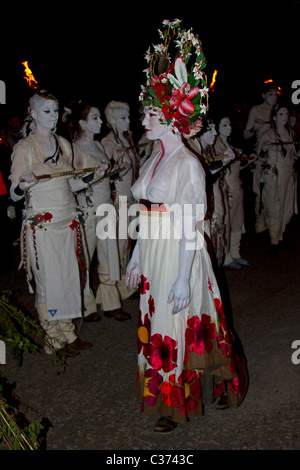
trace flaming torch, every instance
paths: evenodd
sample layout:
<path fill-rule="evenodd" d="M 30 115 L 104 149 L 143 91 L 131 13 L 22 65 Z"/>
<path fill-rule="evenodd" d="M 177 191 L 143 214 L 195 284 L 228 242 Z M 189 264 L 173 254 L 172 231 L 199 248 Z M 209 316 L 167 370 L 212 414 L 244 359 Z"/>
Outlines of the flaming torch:
<path fill-rule="evenodd" d="M 25 78 L 28 84 L 29 88 L 33 89 L 37 89 L 38 87 L 38 83 L 35 78 L 30 68 L 29 69 L 28 61 L 26 61 L 22 62 L 22 66 L 23 64 L 25 70 L 25 74 L 24 78 Z"/>
<path fill-rule="evenodd" d="M 266 80 L 265 79 L 264 84 L 270 83 L 272 83 L 275 81 L 272 79 L 268 79 L 270 80 Z M 278 95 L 281 95 L 281 87 L 278 86 Z"/>
<path fill-rule="evenodd" d="M 211 91 L 214 91 L 214 86 L 216 81 L 217 71 L 218 70 L 214 70 L 214 71 L 211 83 L 209 88 L 210 88 Z"/>

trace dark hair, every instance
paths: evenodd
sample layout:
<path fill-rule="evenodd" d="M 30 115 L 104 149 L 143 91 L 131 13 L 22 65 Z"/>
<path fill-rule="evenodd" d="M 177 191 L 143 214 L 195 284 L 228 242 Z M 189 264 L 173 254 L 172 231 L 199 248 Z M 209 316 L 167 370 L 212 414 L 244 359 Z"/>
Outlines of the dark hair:
<path fill-rule="evenodd" d="M 273 90 L 275 90 L 277 93 L 279 89 L 279 87 L 278 83 L 272 80 L 269 81 L 265 82 L 264 83 L 262 89 L 262 93 L 264 94 Z"/>
<path fill-rule="evenodd" d="M 208 129 L 211 124 L 215 124 L 215 120 L 211 117 L 206 115 L 207 116 L 201 117 L 202 125 L 202 126 L 201 130 L 198 135 L 199 136 L 203 135 Z"/>
<path fill-rule="evenodd" d="M 80 125 L 79 121 L 82 120 L 86 121 L 90 112 L 91 108 L 95 108 L 99 109 L 97 105 L 88 104 L 80 102 L 80 103 L 76 105 L 72 108 L 72 112 L 69 118 L 70 129 L 71 135 L 72 140 L 77 140 L 82 134 L 82 129 Z"/>

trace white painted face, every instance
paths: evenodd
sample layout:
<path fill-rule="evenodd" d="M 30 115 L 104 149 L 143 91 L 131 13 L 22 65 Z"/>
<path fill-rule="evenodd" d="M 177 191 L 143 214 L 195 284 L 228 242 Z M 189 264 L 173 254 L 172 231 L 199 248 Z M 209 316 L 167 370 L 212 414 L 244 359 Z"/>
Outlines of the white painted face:
<path fill-rule="evenodd" d="M 277 101 L 278 94 L 276 90 L 270 90 L 262 95 L 265 102 L 267 105 L 274 107 Z"/>
<path fill-rule="evenodd" d="M 100 133 L 102 122 L 100 115 L 100 111 L 96 108 L 92 107 L 89 112 L 86 120 L 81 120 L 80 123 L 82 129 L 94 135 Z"/>
<path fill-rule="evenodd" d="M 220 120 L 219 127 L 219 132 L 220 136 L 229 137 L 231 134 L 232 130 L 231 123 L 229 118 L 225 117 Z"/>
<path fill-rule="evenodd" d="M 215 127 L 215 124 L 211 123 L 213 124 L 209 124 L 208 128 L 203 134 L 201 137 L 201 142 L 206 145 L 213 145 L 215 138 L 217 134 Z"/>
<path fill-rule="evenodd" d="M 145 116 L 142 123 L 145 129 L 147 139 L 152 140 L 156 140 L 160 139 L 168 133 L 168 126 L 162 122 L 162 114 L 160 110 L 152 108 L 144 108 Z"/>
<path fill-rule="evenodd" d="M 55 129 L 58 119 L 59 113 L 59 109 L 58 104 L 55 100 L 41 98 L 36 105 L 36 109 L 31 110 L 31 115 L 36 122 L 37 126 L 43 128 L 52 130 Z"/>
<path fill-rule="evenodd" d="M 118 132 L 127 132 L 129 129 L 130 122 L 129 113 L 128 111 L 124 109 L 119 109 L 121 110 L 115 110 L 114 115 L 114 125 Z"/>
<path fill-rule="evenodd" d="M 286 125 L 288 122 L 289 113 L 287 108 L 283 107 L 281 107 L 276 114 L 276 117 L 277 127 L 281 127 Z"/>

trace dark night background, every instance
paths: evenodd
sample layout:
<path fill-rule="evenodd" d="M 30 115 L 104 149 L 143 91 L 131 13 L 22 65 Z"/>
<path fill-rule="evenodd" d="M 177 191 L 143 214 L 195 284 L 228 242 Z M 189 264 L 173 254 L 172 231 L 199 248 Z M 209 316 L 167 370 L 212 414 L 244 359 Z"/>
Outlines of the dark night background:
<path fill-rule="evenodd" d="M 21 9 L 17 6 L 9 13 L 2 7 L 1 43 L 2 47 L 0 77 L 6 84 L 6 104 L 0 108 L 2 121 L 11 109 L 24 113 L 31 93 L 24 78 L 24 66 L 20 63 L 26 59 L 40 87 L 52 92 L 57 96 L 61 105 L 67 104 L 68 100 L 73 97 L 86 98 L 98 104 L 102 113 L 106 104 L 113 99 L 127 101 L 131 105 L 132 122 L 138 122 L 138 116 L 140 85 L 145 82 L 144 70 L 147 66 L 144 55 L 151 43 L 160 43 L 157 30 L 165 19 L 181 18 L 184 26 L 193 28 L 193 32 L 199 34 L 208 63 L 206 70 L 209 84 L 215 68 L 218 72 L 215 90 L 210 96 L 211 108 L 244 108 L 245 113 L 251 105 L 261 103 L 261 86 L 264 80 L 271 79 L 278 81 L 287 100 L 291 103 L 292 82 L 300 78 L 299 61 L 300 43 L 299 34 L 300 0 L 217 2 L 199 0 L 195 2 L 178 2 L 174 4 L 165 2 L 115 3 L 80 2 L 65 5 L 61 8 L 53 3 L 26 5 Z"/>

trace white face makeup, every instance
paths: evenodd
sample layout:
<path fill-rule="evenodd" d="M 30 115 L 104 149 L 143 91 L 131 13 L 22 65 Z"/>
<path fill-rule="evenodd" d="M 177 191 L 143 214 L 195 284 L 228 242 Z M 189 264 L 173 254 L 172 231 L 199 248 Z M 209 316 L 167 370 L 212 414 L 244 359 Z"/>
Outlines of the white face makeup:
<path fill-rule="evenodd" d="M 81 127 L 86 131 L 94 135 L 100 133 L 102 122 L 100 115 L 100 111 L 96 108 L 92 107 L 90 110 L 86 120 L 81 120 L 80 123 Z"/>
<path fill-rule="evenodd" d="M 144 126 L 147 138 L 147 139 L 152 140 L 157 140 L 161 138 L 168 133 L 168 128 L 166 124 L 162 123 L 162 116 L 160 111 L 150 108 L 145 108 L 144 113 L 145 111 L 145 116 L 142 122 L 143 127 Z"/>
<path fill-rule="evenodd" d="M 121 110 L 117 111 L 117 109 L 114 113 L 114 125 L 116 129 L 120 132 L 127 132 L 129 129 L 130 122 L 129 115 L 128 111 L 124 110 Z"/>
<path fill-rule="evenodd" d="M 206 145 L 213 145 L 215 138 L 217 134 L 214 124 L 209 124 L 208 128 L 203 134 L 201 137 L 201 142 Z"/>
<path fill-rule="evenodd" d="M 231 134 L 232 130 L 231 123 L 229 118 L 225 117 L 220 120 L 219 127 L 219 132 L 220 136 L 229 137 Z"/>
<path fill-rule="evenodd" d="M 289 112 L 288 114 L 288 109 L 284 107 L 280 108 L 279 107 L 278 113 L 277 111 L 276 118 L 277 126 L 280 127 L 285 126 L 288 122 Z"/>
<path fill-rule="evenodd" d="M 43 127 L 43 128 L 52 130 L 55 129 L 58 119 L 59 111 L 57 102 L 53 100 L 46 99 L 42 99 L 37 102 L 36 109 L 31 111 L 32 117 L 35 119 L 37 126 Z"/>
<path fill-rule="evenodd" d="M 278 95 L 276 90 L 271 90 L 262 95 L 266 104 L 273 107 L 276 104 Z"/>

